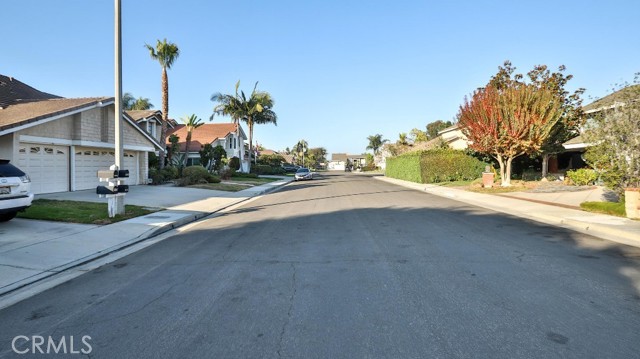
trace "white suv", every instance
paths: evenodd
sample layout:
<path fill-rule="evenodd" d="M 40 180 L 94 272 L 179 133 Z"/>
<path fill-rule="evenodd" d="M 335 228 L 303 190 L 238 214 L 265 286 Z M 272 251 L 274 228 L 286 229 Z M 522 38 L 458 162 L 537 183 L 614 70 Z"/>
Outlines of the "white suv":
<path fill-rule="evenodd" d="M 9 161 L 0 159 L 0 222 L 8 221 L 15 217 L 18 211 L 24 210 L 30 206 L 33 200 L 34 195 L 30 192 L 31 182 L 29 176 L 16 167 L 9 163 Z"/>

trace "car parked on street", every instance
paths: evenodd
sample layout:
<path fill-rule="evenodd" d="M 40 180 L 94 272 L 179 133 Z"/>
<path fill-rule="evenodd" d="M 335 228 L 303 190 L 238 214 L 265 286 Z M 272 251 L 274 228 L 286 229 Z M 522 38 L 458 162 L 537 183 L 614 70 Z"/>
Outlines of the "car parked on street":
<path fill-rule="evenodd" d="M 8 221 L 14 218 L 18 212 L 23 210 L 31 206 L 34 196 L 30 189 L 31 183 L 29 176 L 19 169 L 11 164 L 9 160 L 0 160 L 0 222 Z"/>
<path fill-rule="evenodd" d="M 296 172 L 294 176 L 294 180 L 296 181 L 305 180 L 309 180 L 313 179 L 313 172 L 312 172 L 307 168 L 299 168 Z"/>

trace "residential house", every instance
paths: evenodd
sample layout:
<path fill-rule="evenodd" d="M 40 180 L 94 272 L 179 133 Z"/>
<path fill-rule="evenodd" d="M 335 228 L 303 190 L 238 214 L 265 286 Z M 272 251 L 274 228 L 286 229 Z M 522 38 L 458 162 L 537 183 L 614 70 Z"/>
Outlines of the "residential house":
<path fill-rule="evenodd" d="M 332 153 L 332 159 L 328 162 L 327 169 L 331 171 L 344 171 L 349 162 L 354 168 L 364 167 L 366 163 L 366 155 L 362 154 L 358 155 L 352 155 L 344 153 Z"/>
<path fill-rule="evenodd" d="M 11 77 L 0 75 L 0 158 L 10 160 L 30 176 L 34 194 L 71 191 L 95 188 L 100 184 L 96 174 L 98 170 L 107 169 L 115 163 L 114 149 L 115 135 L 115 112 L 114 97 L 64 98 L 37 90 Z M 130 185 L 145 184 L 148 177 L 148 153 L 158 150 L 162 147 L 156 140 L 145 132 L 128 116 L 123 115 L 123 136 L 124 158 L 123 169 L 130 170 L 130 176 L 126 183 Z"/>
<path fill-rule="evenodd" d="M 155 139 L 160 143 L 163 117 L 161 110 L 129 110 L 124 112 L 133 120 L 144 130 Z M 176 124 L 174 120 L 167 120 L 167 132 L 174 128 Z"/>
<path fill-rule="evenodd" d="M 603 113 L 616 107 L 624 105 L 624 100 L 636 94 L 640 88 L 640 85 L 634 85 L 622 89 L 591 103 L 582 108 L 587 117 L 587 121 L 599 114 Z M 578 136 L 564 143 L 565 153 L 558 155 L 559 164 L 561 168 L 574 169 L 581 168 L 586 166 L 583 156 L 590 144 L 585 142 L 581 133 Z"/>
<path fill-rule="evenodd" d="M 220 145 L 227 151 L 227 158 L 238 157 L 241 161 L 241 172 L 249 172 L 249 165 L 248 152 L 244 144 L 247 139 L 247 137 L 241 126 L 231 123 L 206 123 L 192 130 L 191 141 L 187 150 L 186 146 L 187 130 L 186 125 L 180 124 L 168 131 L 166 145 L 170 146 L 169 136 L 174 135 L 179 136 L 179 151 L 182 153 L 188 152 L 187 165 L 200 165 L 200 155 L 199 153 L 205 144 L 210 144 L 214 147 Z"/>

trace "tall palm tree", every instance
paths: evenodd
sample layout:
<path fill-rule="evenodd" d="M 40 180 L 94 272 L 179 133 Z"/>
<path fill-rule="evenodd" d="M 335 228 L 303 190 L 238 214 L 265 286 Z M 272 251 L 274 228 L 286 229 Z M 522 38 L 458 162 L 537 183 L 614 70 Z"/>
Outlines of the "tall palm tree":
<path fill-rule="evenodd" d="M 365 149 L 369 149 L 373 150 L 374 154 L 374 155 L 378 155 L 380 149 L 384 143 L 388 141 L 388 140 L 381 138 L 384 136 L 381 134 L 375 134 L 377 135 L 372 135 L 367 137 L 369 144 Z"/>
<path fill-rule="evenodd" d="M 247 123 L 249 132 L 249 152 L 253 156 L 253 130 L 254 124 L 263 124 L 270 123 L 277 124 L 277 116 L 272 109 L 274 102 L 270 94 L 267 92 L 257 90 L 257 81 L 252 92 L 248 98 L 243 91 L 239 90 L 240 80 L 235 84 L 235 95 L 217 93 L 212 96 L 211 100 L 218 103 L 214 108 L 212 119 L 214 115 L 225 115 L 230 116 L 236 125 L 241 120 Z"/>
<path fill-rule="evenodd" d="M 187 131 L 186 142 L 184 161 L 183 167 L 186 167 L 187 165 L 189 151 L 189 147 L 191 142 L 193 130 L 203 125 L 202 120 L 193 114 L 187 117 L 181 119 L 185 125 Z"/>
<path fill-rule="evenodd" d="M 160 141 L 163 145 L 166 140 L 166 136 L 169 106 L 169 89 L 168 84 L 167 69 L 170 69 L 179 55 L 179 49 L 176 44 L 168 42 L 165 37 L 164 41 L 157 40 L 157 43 L 155 48 L 147 44 L 144 45 L 149 51 L 151 58 L 159 62 L 162 69 L 162 113 L 163 117 L 161 134 Z M 161 151 L 159 164 L 161 169 L 164 167 L 165 151 Z"/>

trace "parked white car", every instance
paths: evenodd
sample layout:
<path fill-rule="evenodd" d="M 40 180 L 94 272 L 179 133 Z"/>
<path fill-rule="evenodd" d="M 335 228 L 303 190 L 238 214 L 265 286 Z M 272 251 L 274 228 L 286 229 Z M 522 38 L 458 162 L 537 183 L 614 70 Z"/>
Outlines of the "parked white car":
<path fill-rule="evenodd" d="M 313 179 L 313 172 L 312 172 L 307 168 L 299 168 L 296 172 L 294 176 L 294 180 L 296 181 L 305 180 L 309 180 Z"/>
<path fill-rule="evenodd" d="M 0 222 L 8 221 L 15 217 L 18 211 L 21 211 L 31 206 L 34 196 L 30 189 L 31 183 L 29 176 L 16 167 L 10 164 L 8 160 L 0 160 Z"/>

